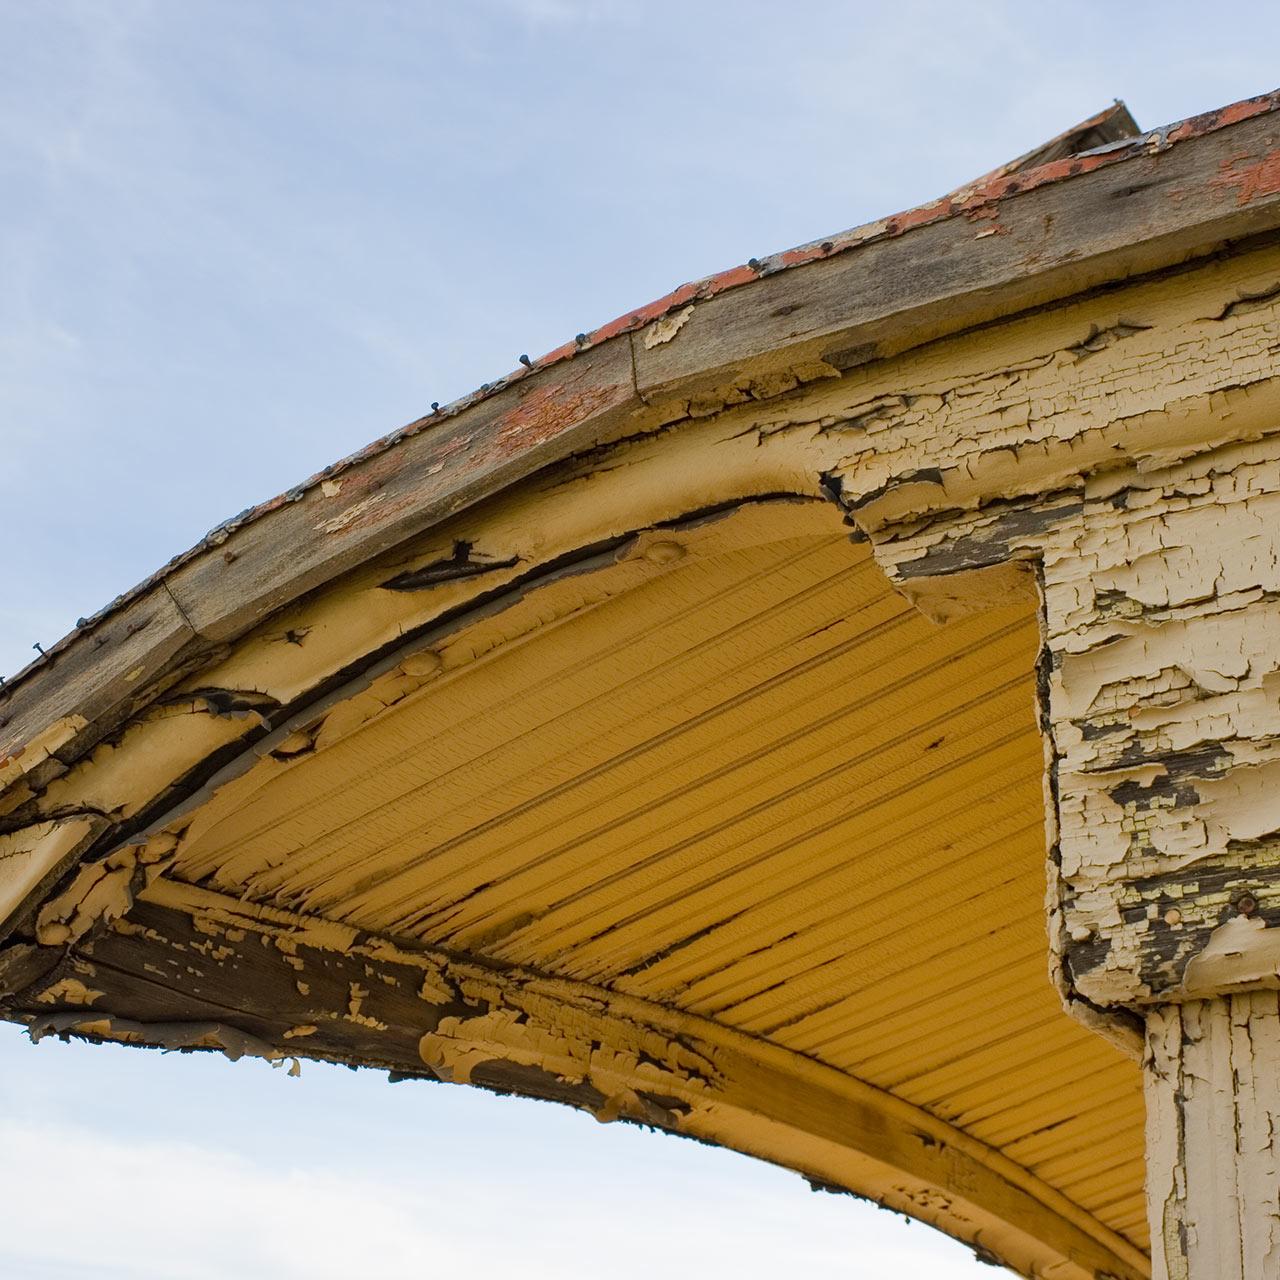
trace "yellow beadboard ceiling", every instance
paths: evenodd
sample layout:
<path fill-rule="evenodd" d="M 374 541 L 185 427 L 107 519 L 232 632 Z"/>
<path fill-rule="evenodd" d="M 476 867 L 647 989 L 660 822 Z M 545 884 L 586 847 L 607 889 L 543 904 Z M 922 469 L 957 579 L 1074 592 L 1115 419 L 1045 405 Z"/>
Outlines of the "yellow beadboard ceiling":
<path fill-rule="evenodd" d="M 1273 1107 L 1261 1030 L 1239 1060 L 1222 1001 L 1204 1052 L 1177 1031 L 1202 1019 L 1158 1004 L 1235 989 L 1235 978 L 1188 987 L 1189 957 L 1222 961 L 1218 928 L 1263 926 L 1256 874 L 1274 746 L 1267 637 L 1275 558 L 1267 517 L 1275 493 L 1277 193 L 1264 182 L 1280 99 L 1269 94 L 1139 140 L 983 182 L 940 203 L 681 288 L 376 443 L 218 530 L 52 647 L 0 692 L 0 1011 L 31 1032 L 347 1064 L 550 1100 L 736 1149 L 940 1227 L 992 1263 L 1039 1280 L 1144 1280 L 1269 1248 L 1275 1150 L 1235 1151 L 1220 1116 Z M 1145 1018 L 1156 1251 L 1147 1254 L 1141 1049 Z M 1239 1005 L 1240 1026 L 1275 1027 L 1271 996 Z"/>
<path fill-rule="evenodd" d="M 289 750 L 224 787 L 190 820 L 169 878 L 238 899 L 583 982 L 689 1012 L 806 1055 L 925 1109 L 1009 1156 L 1111 1228 L 1145 1248 L 1141 1087 L 1136 1063 L 1065 1015 L 1046 971 L 1043 752 L 1035 720 L 1033 669 L 1039 637 L 1029 601 L 938 627 L 909 607 L 821 505 L 761 504 L 642 547 L 649 573 L 628 578 L 625 590 L 592 592 L 591 580 L 627 566 L 568 579 L 458 631 L 418 664 L 430 678 L 384 710 Z"/>

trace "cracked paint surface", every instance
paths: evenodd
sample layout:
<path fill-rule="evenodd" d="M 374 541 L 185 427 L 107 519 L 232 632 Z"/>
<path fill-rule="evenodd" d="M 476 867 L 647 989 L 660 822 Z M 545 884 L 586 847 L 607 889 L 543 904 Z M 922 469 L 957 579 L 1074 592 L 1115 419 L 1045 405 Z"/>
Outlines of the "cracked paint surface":
<path fill-rule="evenodd" d="M 967 1009 L 938 1007 L 911 1024 L 915 996 L 894 975 L 927 924 L 933 954 L 975 911 L 954 871 L 990 852 L 956 815 L 984 824 L 973 776 L 1016 798 L 1025 759 L 1035 689 L 1046 765 L 1045 801 L 996 815 L 1009 850 L 1046 819 L 1049 955 L 1059 991 L 1078 1018 L 1134 1053 L 1145 1021 L 1156 1275 L 1275 1275 L 1273 1131 L 1280 848 L 1280 249 L 1267 239 L 887 355 L 871 343 L 713 369 L 704 386 L 628 411 L 640 359 L 675 360 L 695 343 L 723 294 L 778 270 L 771 260 L 683 291 L 575 344 L 584 351 L 616 334 L 645 334 L 596 382 L 579 365 L 494 410 L 483 465 L 540 449 L 592 415 L 620 415 L 576 453 L 416 528 L 419 489 L 398 480 L 391 442 L 297 494 L 311 533 L 345 547 L 370 530 L 408 529 L 315 581 L 302 576 L 250 626 L 202 609 L 213 558 L 189 565 L 155 617 L 173 651 L 158 670 L 132 660 L 133 632 L 118 638 L 121 695 L 101 720 L 64 709 L 0 760 L 0 999 L 34 1034 L 78 1034 L 287 1060 L 303 1054 L 536 1096 L 738 1147 L 924 1218 L 1024 1273 L 1058 1279 L 1146 1274 L 1139 1226 L 1103 1223 L 1048 1124 L 1017 1126 L 990 1096 L 1022 1086 Z M 954 982 L 1025 1011 L 1027 1037 L 1063 1046 L 1041 1091 L 1066 1092 L 1086 1055 L 1109 1082 L 1137 1070 L 1016 985 L 1013 960 L 968 942 L 948 963 Z M 519 720 L 516 744 L 586 688 L 590 645 L 612 658 L 568 750 L 610 734 L 627 769 L 650 748 L 622 737 L 650 714 L 661 767 L 603 786 L 604 766 L 537 752 L 521 758 L 495 728 Z M 863 236 L 867 244 L 958 215 L 986 253 L 1005 231 L 1001 199 L 1041 176 L 1005 176 Z M 1270 152 L 1225 164 L 1216 194 L 1242 208 L 1275 194 Z M 1044 925 L 1006 881 L 983 889 L 1010 956 Z M 410 813 L 395 790 L 397 754 L 410 753 L 448 801 Z M 667 746 L 713 718 L 698 699 L 758 662 L 751 693 L 725 694 L 721 736 Z M 705 668 L 667 671 L 658 645 L 684 627 Z M 581 785 L 584 802 L 533 826 L 538 803 Z M 730 755 L 733 744 L 772 733 L 768 764 Z M 1101 1180 L 1137 1199 L 1134 1169 L 1118 1160 Z M 839 826 L 865 806 L 886 842 Z M 1022 645 L 1036 600 L 1041 627 L 1038 669 Z M 946 837 L 930 845 L 909 822 L 921 807 Z M 781 771 L 793 786 L 757 812 L 756 799 Z M 216 542 L 229 566 L 258 533 Z M 334 781 L 336 760 L 388 760 Z M 721 615 L 737 649 L 696 630 Z M 935 1022 L 939 1060 L 916 1068 Z M 1082 1152 L 1112 1138 L 1112 1110 Z M 1229 1161 L 1231 1179 L 1204 1179 L 1213 1159 Z M 512 671 L 552 672 L 523 691 Z M 472 857 L 471 826 L 494 842 Z M 461 732 L 472 755 L 444 758 Z M 649 846 L 670 829 L 670 861 Z M 746 631 L 744 599 L 764 621 Z M 321 809 L 349 794 L 351 814 Z"/>

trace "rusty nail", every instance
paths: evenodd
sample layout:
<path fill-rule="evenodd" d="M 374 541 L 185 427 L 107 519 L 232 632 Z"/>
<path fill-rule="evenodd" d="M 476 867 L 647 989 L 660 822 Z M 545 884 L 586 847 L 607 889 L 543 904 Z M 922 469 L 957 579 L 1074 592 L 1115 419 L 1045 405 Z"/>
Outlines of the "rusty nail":
<path fill-rule="evenodd" d="M 45 650 L 39 642 L 35 642 L 32 647 L 42 656 L 45 654 Z"/>
<path fill-rule="evenodd" d="M 527 368 L 531 368 L 533 363 L 527 354 L 521 354 L 518 358 L 520 364 L 524 365 Z"/>
<path fill-rule="evenodd" d="M 439 402 L 431 402 L 430 407 L 433 413 L 437 413 L 439 410 Z"/>
<path fill-rule="evenodd" d="M 759 272 L 761 269 L 761 264 L 759 260 L 753 257 L 748 259 L 748 267 L 755 272 Z"/>

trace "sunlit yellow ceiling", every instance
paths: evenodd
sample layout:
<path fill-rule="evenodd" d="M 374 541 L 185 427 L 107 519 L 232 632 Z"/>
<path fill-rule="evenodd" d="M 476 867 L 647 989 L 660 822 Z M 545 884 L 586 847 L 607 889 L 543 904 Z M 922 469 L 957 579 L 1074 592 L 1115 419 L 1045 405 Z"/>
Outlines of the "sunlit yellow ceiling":
<path fill-rule="evenodd" d="M 1010 1156 L 1131 1241 L 1145 1243 L 1138 1067 L 1064 1014 L 1046 973 L 1042 746 L 1034 719 L 1035 618 L 1023 603 L 937 628 L 906 605 L 822 505 L 750 509 L 641 549 L 662 570 L 578 610 L 540 610 L 535 596 L 518 627 L 500 612 L 457 633 L 441 651 L 440 670 L 420 690 L 349 732 L 225 790 L 191 822 L 171 876 L 249 900 L 599 985 L 695 1013 L 818 1059 L 929 1110 Z"/>

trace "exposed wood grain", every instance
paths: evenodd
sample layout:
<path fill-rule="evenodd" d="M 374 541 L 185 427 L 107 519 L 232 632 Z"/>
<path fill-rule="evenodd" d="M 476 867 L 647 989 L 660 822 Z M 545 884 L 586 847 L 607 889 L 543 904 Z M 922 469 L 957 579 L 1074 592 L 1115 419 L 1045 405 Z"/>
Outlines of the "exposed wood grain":
<path fill-rule="evenodd" d="M 436 427 L 426 419 L 391 450 L 375 452 L 324 485 L 314 485 L 211 543 L 119 609 L 58 646 L 45 661 L 0 689 L 0 763 L 60 718 L 74 713 L 94 728 L 85 740 L 92 741 L 124 718 L 138 689 L 156 693 L 155 681 L 179 662 L 208 661 L 224 641 L 240 634 L 281 606 L 555 458 L 642 426 L 643 405 L 634 397 L 629 349 L 625 339 L 591 351 L 538 377 L 508 388 Z"/>
<path fill-rule="evenodd" d="M 919 227 L 906 236 L 871 241 L 851 252 L 761 278 L 757 283 L 698 303 L 674 340 L 651 348 L 635 344 L 639 392 L 654 403 L 707 395 L 761 375 L 762 369 L 779 370 L 820 360 L 839 369 L 867 362 L 994 318 L 1187 260 L 1232 241 L 1280 226 L 1280 180 L 1245 188 L 1247 167 L 1280 154 L 1280 125 L 1270 114 L 1222 131 L 1031 190 Z"/>
<path fill-rule="evenodd" d="M 154 697 L 167 675 L 174 678 L 196 662 L 207 659 L 214 646 L 201 642 L 163 584 L 107 618 L 77 642 L 66 646 L 48 666 L 36 672 L 9 698 L 0 697 L 0 787 L 11 777 L 28 774 L 55 750 L 66 761 L 83 751 L 85 742 L 71 745 L 79 735 L 78 725 L 95 726 L 88 742 L 107 731 Z M 40 751 L 39 737 L 61 723 L 69 728 Z"/>

